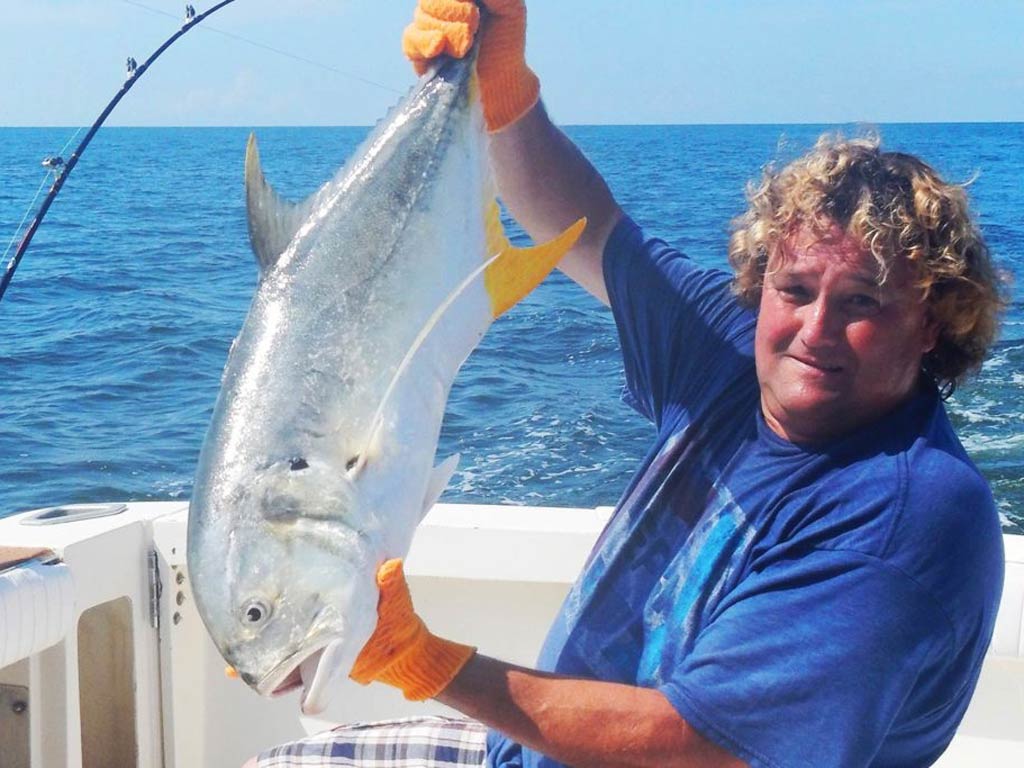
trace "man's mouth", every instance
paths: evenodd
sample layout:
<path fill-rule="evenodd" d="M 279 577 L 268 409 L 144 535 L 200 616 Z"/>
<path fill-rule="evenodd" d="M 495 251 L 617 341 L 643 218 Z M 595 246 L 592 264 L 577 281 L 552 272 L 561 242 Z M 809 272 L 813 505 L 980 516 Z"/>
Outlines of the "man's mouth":
<path fill-rule="evenodd" d="M 831 374 L 840 373 L 843 369 L 843 366 L 832 364 L 826 361 L 800 356 L 792 356 L 793 359 L 805 366 L 824 373 Z"/>

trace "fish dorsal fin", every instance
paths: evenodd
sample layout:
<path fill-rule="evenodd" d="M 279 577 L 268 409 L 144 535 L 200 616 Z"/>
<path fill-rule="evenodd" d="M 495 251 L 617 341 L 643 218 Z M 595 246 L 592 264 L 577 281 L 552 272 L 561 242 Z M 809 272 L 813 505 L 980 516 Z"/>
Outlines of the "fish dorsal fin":
<path fill-rule="evenodd" d="M 266 182 L 260 163 L 258 147 L 254 133 L 250 133 L 247 145 L 245 163 L 245 183 L 249 233 L 252 247 L 262 274 L 266 273 L 277 261 L 289 244 L 311 209 L 314 196 L 302 203 L 295 203 L 285 200 Z"/>
<path fill-rule="evenodd" d="M 447 486 L 459 463 L 460 455 L 457 452 L 433 468 L 424 497 L 424 502 L 421 517 L 425 516 L 436 503 Z"/>
<path fill-rule="evenodd" d="M 517 303 L 541 283 L 576 242 L 586 225 L 586 218 L 581 218 L 555 238 L 546 243 L 524 248 L 515 248 L 505 234 L 501 224 L 499 207 L 496 201 L 492 201 L 485 216 L 485 230 L 489 252 L 499 254 L 485 270 L 484 283 L 491 301 L 492 317 L 497 318 Z"/>

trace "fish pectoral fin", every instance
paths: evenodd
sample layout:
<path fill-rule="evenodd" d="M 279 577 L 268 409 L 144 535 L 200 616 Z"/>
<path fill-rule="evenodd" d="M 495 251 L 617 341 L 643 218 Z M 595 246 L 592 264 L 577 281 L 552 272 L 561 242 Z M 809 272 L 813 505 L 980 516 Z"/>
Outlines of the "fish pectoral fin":
<path fill-rule="evenodd" d="M 438 305 L 410 345 L 387 387 L 375 413 L 374 422 L 377 426 L 371 431 L 369 445 L 379 436 L 381 419 L 390 403 L 398 383 L 410 368 L 412 361 L 442 325 L 441 320 L 467 293 L 467 289 L 482 280 L 490 300 L 491 318 L 480 317 L 479 335 L 483 335 L 491 321 L 516 303 L 540 283 L 575 243 L 586 224 L 586 218 L 581 218 L 550 242 L 527 248 L 514 248 L 501 231 L 498 204 L 492 200 L 486 222 L 488 246 L 498 245 L 493 256 L 475 269 Z"/>
<path fill-rule="evenodd" d="M 379 407 L 373 419 L 363 450 L 350 460 L 351 465 L 346 467 L 346 475 L 350 481 L 354 482 L 363 471 L 370 460 L 380 455 L 383 436 L 384 421 L 381 410 Z"/>
<path fill-rule="evenodd" d="M 282 198 L 266 181 L 261 167 L 258 148 L 254 132 L 250 134 L 247 145 L 245 163 L 245 179 L 248 226 L 251 244 L 262 274 L 266 273 L 277 261 L 291 241 L 312 207 L 312 198 L 302 203 L 293 203 Z"/>
<path fill-rule="evenodd" d="M 436 503 L 447 486 L 458 465 L 460 458 L 460 454 L 456 453 L 434 467 L 429 478 L 421 514 L 421 520 Z"/>
<path fill-rule="evenodd" d="M 586 226 L 586 218 L 581 218 L 556 237 L 546 243 L 524 248 L 515 248 L 505 235 L 501 225 L 498 204 L 493 201 L 486 215 L 486 232 L 489 251 L 500 255 L 485 269 L 484 281 L 491 303 L 492 318 L 497 318 L 517 303 L 541 283 L 576 242 Z"/>

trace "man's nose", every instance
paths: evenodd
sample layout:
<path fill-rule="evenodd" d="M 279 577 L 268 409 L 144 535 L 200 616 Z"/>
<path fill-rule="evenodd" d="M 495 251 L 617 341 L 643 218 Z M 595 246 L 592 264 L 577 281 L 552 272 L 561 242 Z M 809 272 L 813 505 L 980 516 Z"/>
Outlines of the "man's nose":
<path fill-rule="evenodd" d="M 835 346 L 841 337 L 845 323 L 836 307 L 832 306 L 825 296 L 818 296 L 813 303 L 805 305 L 800 332 L 800 339 L 809 349 Z"/>

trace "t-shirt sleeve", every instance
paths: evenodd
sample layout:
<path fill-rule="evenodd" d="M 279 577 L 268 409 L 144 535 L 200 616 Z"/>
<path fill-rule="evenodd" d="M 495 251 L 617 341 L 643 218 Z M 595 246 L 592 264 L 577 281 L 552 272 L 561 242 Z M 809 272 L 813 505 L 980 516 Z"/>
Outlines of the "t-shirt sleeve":
<path fill-rule="evenodd" d="M 936 655 L 950 652 L 951 625 L 936 603 L 913 580 L 870 556 L 851 552 L 815 551 L 798 559 L 779 561 L 743 580 L 716 608 L 714 617 L 682 659 L 661 661 L 671 669 L 658 687 L 691 725 L 756 768 L 767 766 L 856 766 L 870 763 L 917 678 Z"/>
<path fill-rule="evenodd" d="M 659 239 L 646 239 L 634 221 L 624 217 L 608 239 L 603 262 L 605 283 L 616 321 L 623 354 L 626 383 L 625 401 L 660 426 L 665 411 L 668 406 L 713 400 L 715 391 L 734 379 L 741 368 L 750 369 L 754 315 L 738 305 L 730 290 L 731 277 L 722 271 L 702 268 Z"/>

